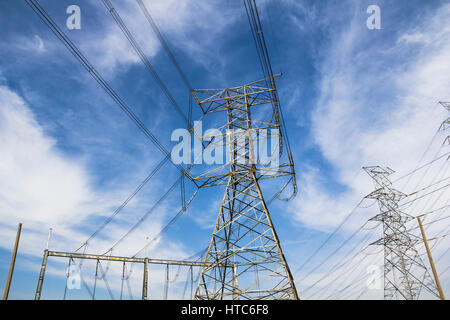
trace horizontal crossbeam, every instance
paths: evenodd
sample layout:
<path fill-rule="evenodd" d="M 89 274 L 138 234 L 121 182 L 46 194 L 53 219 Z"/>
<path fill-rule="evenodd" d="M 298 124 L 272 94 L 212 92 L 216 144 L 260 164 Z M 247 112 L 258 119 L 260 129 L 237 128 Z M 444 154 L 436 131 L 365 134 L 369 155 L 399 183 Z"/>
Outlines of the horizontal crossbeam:
<path fill-rule="evenodd" d="M 130 257 L 111 256 L 88 254 L 77 253 L 63 252 L 49 251 L 47 256 L 64 257 L 68 258 L 87 259 L 97 260 L 114 261 L 123 262 L 142 263 L 146 262 L 150 264 L 168 265 L 189 266 L 208 266 L 210 263 L 192 261 L 176 260 L 155 259 Z"/>

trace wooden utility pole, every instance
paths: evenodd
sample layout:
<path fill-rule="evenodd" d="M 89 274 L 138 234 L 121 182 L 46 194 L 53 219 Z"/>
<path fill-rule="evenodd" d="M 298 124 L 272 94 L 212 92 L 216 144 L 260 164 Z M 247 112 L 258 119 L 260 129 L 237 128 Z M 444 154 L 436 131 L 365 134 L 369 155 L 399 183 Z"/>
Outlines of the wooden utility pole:
<path fill-rule="evenodd" d="M 7 300 L 8 298 L 12 277 L 15 265 L 15 263 L 18 247 L 21 232 L 22 224 L 23 223 L 19 223 L 16 237 L 15 244 L 11 261 L 11 263 L 7 280 L 5 289 L 4 291 L 3 300 Z"/>
<path fill-rule="evenodd" d="M 426 249 L 429 260 L 437 287 L 438 289 L 441 300 L 445 300 L 445 297 L 439 280 L 438 276 L 432 257 L 431 253 L 426 236 L 423 227 L 420 217 L 419 215 L 417 218 L 421 232 Z"/>

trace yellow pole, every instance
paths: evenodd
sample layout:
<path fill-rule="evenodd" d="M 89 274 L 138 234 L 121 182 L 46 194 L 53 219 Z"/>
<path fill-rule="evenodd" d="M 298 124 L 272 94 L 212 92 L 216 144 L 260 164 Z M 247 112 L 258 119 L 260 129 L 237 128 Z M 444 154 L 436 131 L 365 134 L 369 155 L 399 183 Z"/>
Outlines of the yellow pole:
<path fill-rule="evenodd" d="M 11 261 L 11 263 L 7 280 L 5 289 L 4 291 L 3 300 L 7 300 L 8 298 L 10 287 L 11 282 L 14 269 L 18 246 L 21 232 L 22 224 L 23 223 L 19 223 L 16 238 L 15 244 Z"/>
<path fill-rule="evenodd" d="M 423 227 L 420 217 L 419 215 L 417 218 L 422 235 L 423 239 L 427 252 L 427 253 L 432 270 L 434 277 L 439 293 L 441 300 L 445 300 L 445 297 L 439 280 L 438 276 L 432 257 L 427 240 Z"/>

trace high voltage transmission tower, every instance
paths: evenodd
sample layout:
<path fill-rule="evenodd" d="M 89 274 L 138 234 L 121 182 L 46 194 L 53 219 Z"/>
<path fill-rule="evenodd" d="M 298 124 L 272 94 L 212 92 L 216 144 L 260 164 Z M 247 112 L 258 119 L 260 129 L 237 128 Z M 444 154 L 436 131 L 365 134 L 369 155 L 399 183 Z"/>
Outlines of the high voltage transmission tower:
<path fill-rule="evenodd" d="M 226 114 L 225 133 L 215 135 L 227 138 L 225 143 L 219 139 L 219 145 L 226 146 L 228 152 L 225 164 L 198 176 L 194 180 L 201 187 L 227 185 L 221 205 L 194 297 L 196 299 L 298 299 L 294 281 L 281 247 L 260 184 L 261 180 L 285 176 L 289 177 L 288 183 L 292 182 L 295 196 L 296 189 L 294 165 L 281 109 L 279 103 L 275 82 L 255 0 L 246 0 L 244 3 L 264 76 L 263 80 L 232 88 L 218 89 L 192 90 L 192 95 L 205 115 L 221 112 Z M 260 149 L 262 144 L 274 146 L 270 152 L 273 162 L 255 161 L 255 143 L 257 139 Z M 280 161 L 283 149 L 287 150 L 288 161 L 284 163 Z"/>
<path fill-rule="evenodd" d="M 383 237 L 371 244 L 376 245 L 380 245 L 384 247 L 384 299 L 398 299 L 415 300 L 420 297 L 422 289 L 425 288 L 432 294 L 439 297 L 438 291 L 421 257 L 416 248 L 416 244 L 421 240 L 409 232 L 404 224 L 415 218 L 399 210 L 399 202 L 407 196 L 405 194 L 393 188 L 389 177 L 394 171 L 389 168 L 383 168 L 379 166 L 372 166 L 363 168 L 374 181 L 375 186 L 375 190 L 365 197 L 369 199 L 374 199 L 378 202 L 380 213 L 371 219 L 373 221 L 381 221 L 383 228 Z"/>
<path fill-rule="evenodd" d="M 256 164 L 254 146 L 258 132 L 259 145 L 270 142 L 279 146 L 279 134 L 272 134 L 279 130 L 280 122 L 271 121 L 271 112 L 265 112 L 267 119 L 253 119 L 252 112 L 263 111 L 265 106 L 278 103 L 274 99 L 273 88 L 264 86 L 264 79 L 250 84 L 228 89 L 194 90 L 193 95 L 205 114 L 223 111 L 226 115 L 227 140 L 226 145 L 229 151 L 226 166 L 221 166 L 195 178 L 202 187 L 227 185 L 212 236 L 200 279 L 195 295 L 195 299 L 298 299 L 294 281 L 283 253 L 260 186 L 260 180 L 294 174 L 290 163 L 280 163 L 275 166 Z"/>
<path fill-rule="evenodd" d="M 449 117 L 445 120 L 444 121 L 439 129 L 443 131 L 448 130 L 446 129 L 450 128 L 450 114 Z M 439 102 L 446 110 L 450 113 L 450 102 Z M 444 143 L 450 144 L 450 135 L 445 138 Z"/>

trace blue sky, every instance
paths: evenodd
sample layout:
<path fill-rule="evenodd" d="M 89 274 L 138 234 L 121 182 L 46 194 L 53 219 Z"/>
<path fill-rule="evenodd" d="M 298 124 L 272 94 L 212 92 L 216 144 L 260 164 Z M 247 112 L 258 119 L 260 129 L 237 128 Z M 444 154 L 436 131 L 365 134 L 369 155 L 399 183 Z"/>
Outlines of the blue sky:
<path fill-rule="evenodd" d="M 268 1 L 257 1 L 274 71 L 284 73 L 277 82 L 296 165 L 299 193 L 291 202 L 272 202 L 270 210 L 291 270 L 296 270 L 365 195 L 374 189 L 370 179 L 360 168 L 365 165 L 389 166 L 397 171 L 393 179 L 414 170 L 421 158 L 423 164 L 449 149 L 441 144 L 447 133 L 436 131 L 448 115 L 437 101 L 450 101 L 450 6 L 444 1 Z M 97 84 L 24 2 L 8 0 L 0 3 L 0 145 L 2 152 L 0 159 L 0 288 L 4 287 L 17 223 L 23 222 L 23 233 L 10 297 L 18 299 L 33 298 L 48 228 L 52 227 L 54 232 L 50 248 L 63 251 L 75 250 L 134 189 L 163 157 Z M 262 78 L 242 1 L 171 1 L 144 1 L 194 88 L 219 88 L 235 86 Z M 168 150 L 175 144 L 169 140 L 171 131 L 185 126 L 143 65 L 100 0 L 68 1 L 41 0 L 43 7 Z M 224 190 L 202 190 L 189 209 L 150 250 L 151 257 L 183 259 L 207 246 Z M 115 1 L 114 5 L 180 106 L 187 112 L 189 98 L 187 90 L 138 7 L 136 1 Z M 102 253 L 126 232 L 152 205 L 177 177 L 177 172 L 169 163 L 163 168 L 115 220 L 89 246 L 89 252 Z M 373 205 L 358 211 L 311 262 L 294 274 L 299 293 L 322 276 L 330 266 L 368 234 L 362 232 L 345 248 L 320 268 L 315 267 L 378 210 Z M 113 254 L 132 255 L 144 245 L 146 236 L 154 236 L 177 211 L 180 203 L 177 190 L 115 250 Z M 394 186 L 407 194 L 448 176 L 448 162 L 441 161 L 431 166 L 424 179 L 421 172 Z M 49 264 L 43 298 L 62 299 L 67 262 L 54 258 Z M 447 205 L 448 190 L 444 189 L 433 198 L 417 201 L 408 213 L 415 215 Z M 82 30 L 66 30 L 66 8 L 72 4 L 81 6 Z M 366 8 L 373 3 L 381 8 L 381 30 L 368 30 Z M 155 298 L 160 298 L 165 270 L 155 267 L 149 275 Z M 366 253 L 372 255 L 357 268 L 363 275 L 366 265 L 383 263 L 378 248 L 370 248 Z M 186 276 L 183 270 L 168 296 L 177 299 Z M 446 229 L 448 220 L 430 226 L 430 237 Z M 433 250 L 438 257 L 448 248 L 448 238 L 443 238 Z M 135 297 L 139 297 L 140 275 L 136 270 L 133 274 Z M 88 298 L 84 290 L 69 292 L 70 298 Z M 446 270 L 450 258 L 446 255 L 438 264 L 438 270 Z M 383 234 L 379 227 L 370 231 L 370 239 L 375 240 Z M 363 297 L 378 299 L 383 297 L 376 289 Z M 441 280 L 446 288 L 450 288 L 449 272 Z M 104 289 L 99 291 L 99 297 L 108 297 Z M 194 120 L 200 116 L 199 110 L 194 110 Z M 87 275 L 94 266 L 86 264 Z M 120 282 L 113 284 L 117 294 Z M 194 190 L 188 183 L 188 195 Z M 266 187 L 269 196 L 274 188 Z"/>

